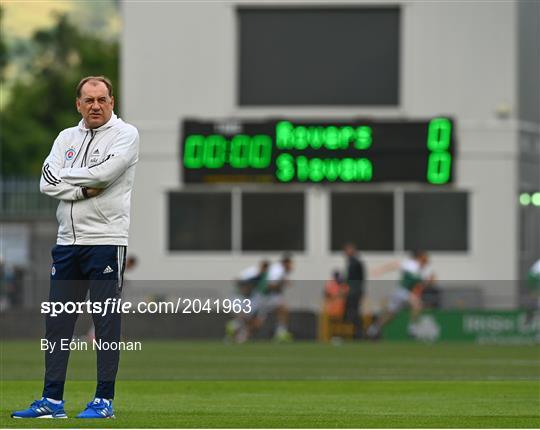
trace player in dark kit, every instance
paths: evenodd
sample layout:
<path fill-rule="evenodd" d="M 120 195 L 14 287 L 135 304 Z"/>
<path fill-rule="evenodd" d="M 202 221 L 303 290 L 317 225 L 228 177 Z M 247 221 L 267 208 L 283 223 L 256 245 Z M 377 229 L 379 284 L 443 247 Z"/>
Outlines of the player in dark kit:
<path fill-rule="evenodd" d="M 355 245 L 351 243 L 344 245 L 344 252 L 346 259 L 346 278 L 349 288 L 345 304 L 345 321 L 351 322 L 354 326 L 354 338 L 359 340 L 362 336 L 362 326 L 360 310 L 364 293 L 365 267 L 363 263 L 360 259 Z"/>
<path fill-rule="evenodd" d="M 139 137 L 137 129 L 121 120 L 113 112 L 114 104 L 113 89 L 109 80 L 101 76 L 83 78 L 77 87 L 76 106 L 82 118 L 79 124 L 60 133 L 43 165 L 40 188 L 43 193 L 60 200 L 57 212 L 59 226 L 56 246 L 52 250 L 53 265 L 51 269 L 49 301 L 65 303 L 85 301 L 88 292 L 91 302 L 110 302 L 120 297 L 128 238 L 130 199 L 138 157 Z M 29 408 L 11 413 L 13 418 L 66 418 L 63 398 L 69 351 L 61 348 L 61 343 L 72 340 L 77 314 L 64 312 L 56 316 L 46 315 L 46 326 L 45 378 L 42 398 L 33 402 Z M 115 382 L 119 361 L 119 350 L 97 350 L 97 386 L 94 398 L 77 418 L 114 418 L 113 404 Z M 104 314 L 93 313 L 96 341 L 114 343 L 120 340 L 120 312 L 108 312 Z"/>

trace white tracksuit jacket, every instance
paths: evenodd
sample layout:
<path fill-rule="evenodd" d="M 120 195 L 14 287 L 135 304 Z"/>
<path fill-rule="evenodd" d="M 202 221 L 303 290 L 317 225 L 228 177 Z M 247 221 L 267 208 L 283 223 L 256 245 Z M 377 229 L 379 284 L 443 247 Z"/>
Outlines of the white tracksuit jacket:
<path fill-rule="evenodd" d="M 101 127 L 87 130 L 82 119 L 78 126 L 63 130 L 55 140 L 51 151 L 43 165 L 40 186 L 41 192 L 60 200 L 56 214 L 59 225 L 57 245 L 123 245 L 127 247 L 130 210 L 130 201 L 135 172 L 135 165 L 138 160 L 139 134 L 136 128 L 124 122 L 113 113 L 110 120 Z M 85 198 L 81 187 L 106 188 L 98 197 Z"/>

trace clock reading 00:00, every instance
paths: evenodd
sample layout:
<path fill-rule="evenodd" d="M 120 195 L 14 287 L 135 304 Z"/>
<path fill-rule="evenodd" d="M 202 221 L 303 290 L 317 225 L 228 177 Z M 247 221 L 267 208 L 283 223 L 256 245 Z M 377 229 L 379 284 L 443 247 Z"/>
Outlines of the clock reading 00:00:
<path fill-rule="evenodd" d="M 184 157 L 184 166 L 191 169 L 207 168 L 212 169 L 218 169 L 222 167 L 227 163 L 234 168 L 265 168 L 269 166 L 272 158 L 272 141 L 270 136 L 264 135 L 249 136 L 245 135 L 236 135 L 229 142 L 224 136 L 218 135 L 203 136 L 201 135 L 191 135 L 185 140 Z"/>

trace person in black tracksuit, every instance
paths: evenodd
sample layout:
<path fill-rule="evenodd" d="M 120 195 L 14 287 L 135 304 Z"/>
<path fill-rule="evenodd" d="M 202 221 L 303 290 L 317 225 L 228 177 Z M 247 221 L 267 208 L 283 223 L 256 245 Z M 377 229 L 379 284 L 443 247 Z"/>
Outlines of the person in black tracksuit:
<path fill-rule="evenodd" d="M 362 338 L 362 322 L 360 308 L 362 302 L 364 291 L 365 270 L 364 263 L 360 260 L 355 244 L 349 243 L 344 246 L 344 252 L 346 259 L 346 278 L 349 288 L 348 294 L 346 300 L 345 306 L 344 321 L 351 322 L 354 326 L 354 338 L 358 339 Z"/>

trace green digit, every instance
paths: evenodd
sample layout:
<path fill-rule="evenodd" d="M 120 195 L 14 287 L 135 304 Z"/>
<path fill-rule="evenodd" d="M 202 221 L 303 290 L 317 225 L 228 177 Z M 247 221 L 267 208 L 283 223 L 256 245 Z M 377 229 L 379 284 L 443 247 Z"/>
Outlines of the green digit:
<path fill-rule="evenodd" d="M 201 135 L 191 135 L 185 140 L 184 153 L 184 166 L 191 169 L 197 169 L 203 167 L 203 153 L 205 138 Z"/>
<path fill-rule="evenodd" d="M 251 145 L 249 157 L 251 167 L 256 168 L 263 168 L 268 167 L 271 161 L 272 147 L 272 141 L 270 137 L 266 135 L 255 135 L 251 140 Z"/>
<path fill-rule="evenodd" d="M 436 118 L 430 121 L 428 129 L 428 135 L 427 146 L 431 153 L 428 160 L 427 175 L 428 182 L 434 184 L 443 184 L 448 182 L 450 177 L 452 161 L 452 157 L 448 151 L 450 144 L 452 125 L 448 119 L 444 118 Z"/>
<path fill-rule="evenodd" d="M 435 152 L 430 154 L 428 161 L 428 165 L 427 176 L 428 182 L 435 184 L 443 184 L 448 182 L 450 176 L 451 162 L 451 155 L 447 152 Z"/>
<path fill-rule="evenodd" d="M 428 139 L 427 146 L 430 151 L 446 151 L 449 147 L 450 143 L 451 131 L 451 123 L 448 119 L 444 118 L 436 118 L 430 121 L 428 129 Z"/>
<path fill-rule="evenodd" d="M 235 168 L 245 168 L 249 166 L 250 147 L 251 139 L 246 135 L 235 135 L 231 142 L 231 146 L 230 165 Z"/>
<path fill-rule="evenodd" d="M 224 165 L 225 161 L 225 157 L 226 141 L 224 137 L 220 135 L 212 135 L 207 137 L 204 148 L 204 163 L 207 168 L 214 169 L 220 168 Z"/>
<path fill-rule="evenodd" d="M 295 171 L 294 168 L 294 161 L 293 157 L 289 154 L 280 154 L 276 159 L 276 163 L 277 169 L 276 176 L 279 181 L 284 182 L 289 182 L 293 179 Z"/>

